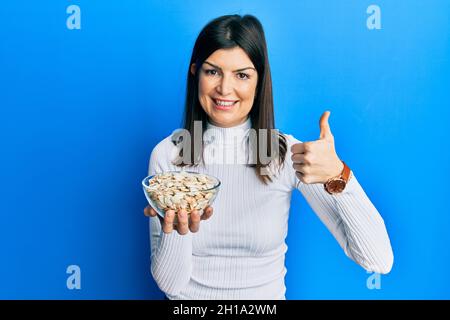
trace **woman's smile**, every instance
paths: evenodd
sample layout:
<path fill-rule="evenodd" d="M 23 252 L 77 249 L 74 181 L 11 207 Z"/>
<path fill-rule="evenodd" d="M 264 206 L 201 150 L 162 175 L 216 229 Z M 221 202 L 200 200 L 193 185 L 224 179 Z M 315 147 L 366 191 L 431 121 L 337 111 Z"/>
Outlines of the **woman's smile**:
<path fill-rule="evenodd" d="M 212 98 L 213 103 L 215 108 L 219 110 L 225 110 L 225 111 L 233 109 L 237 104 L 240 101 L 238 100 L 226 100 L 214 98 Z"/>

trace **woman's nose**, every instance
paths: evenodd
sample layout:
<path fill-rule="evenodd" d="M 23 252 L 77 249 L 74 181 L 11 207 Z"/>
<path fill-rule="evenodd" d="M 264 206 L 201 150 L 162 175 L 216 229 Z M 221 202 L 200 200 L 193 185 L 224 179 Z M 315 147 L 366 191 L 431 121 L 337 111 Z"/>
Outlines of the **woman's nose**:
<path fill-rule="evenodd" d="M 233 83 L 231 77 L 227 76 L 223 76 L 217 88 L 218 92 L 222 95 L 225 96 L 233 92 Z"/>

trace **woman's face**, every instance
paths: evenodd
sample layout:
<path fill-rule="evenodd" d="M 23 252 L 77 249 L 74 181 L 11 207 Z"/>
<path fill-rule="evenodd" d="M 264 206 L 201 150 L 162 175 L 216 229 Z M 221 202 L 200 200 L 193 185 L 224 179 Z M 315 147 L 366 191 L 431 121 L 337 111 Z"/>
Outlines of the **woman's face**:
<path fill-rule="evenodd" d="M 224 127 L 231 127 L 245 122 L 252 107 L 254 101 L 257 83 L 257 72 L 253 64 L 242 48 L 238 47 L 230 49 L 221 49 L 216 51 L 205 60 L 199 71 L 199 90 L 198 95 L 201 106 L 207 114 L 211 123 L 217 126 Z M 194 73 L 196 67 L 194 63 L 191 67 L 191 72 Z"/>

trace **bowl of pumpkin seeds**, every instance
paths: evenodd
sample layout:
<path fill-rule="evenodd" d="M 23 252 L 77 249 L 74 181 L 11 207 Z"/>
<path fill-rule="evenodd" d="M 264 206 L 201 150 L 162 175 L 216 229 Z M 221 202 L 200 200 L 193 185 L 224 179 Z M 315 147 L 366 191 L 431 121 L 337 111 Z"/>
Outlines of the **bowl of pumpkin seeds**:
<path fill-rule="evenodd" d="M 207 206 L 211 206 L 215 199 L 219 190 L 221 183 L 219 179 L 211 175 L 189 171 L 181 170 L 183 171 L 169 171 L 160 173 L 144 178 L 142 182 L 144 193 L 151 207 L 163 218 L 167 210 L 173 210 L 177 213 L 179 209 L 184 209 L 189 214 L 196 209 L 201 215 Z"/>

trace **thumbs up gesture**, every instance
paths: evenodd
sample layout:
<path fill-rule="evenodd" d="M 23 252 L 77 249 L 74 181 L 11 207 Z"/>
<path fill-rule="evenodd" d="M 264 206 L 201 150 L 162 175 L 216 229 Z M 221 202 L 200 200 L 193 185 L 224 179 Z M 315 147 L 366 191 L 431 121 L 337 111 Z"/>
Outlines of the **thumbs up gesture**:
<path fill-rule="evenodd" d="M 291 147 L 293 167 L 296 171 L 296 175 L 300 181 L 306 184 L 319 183 L 325 183 L 331 178 L 338 176 L 342 171 L 344 166 L 335 151 L 334 140 L 328 121 L 330 114 L 329 110 L 322 114 L 319 122 L 320 130 L 319 140 L 295 144 Z"/>

